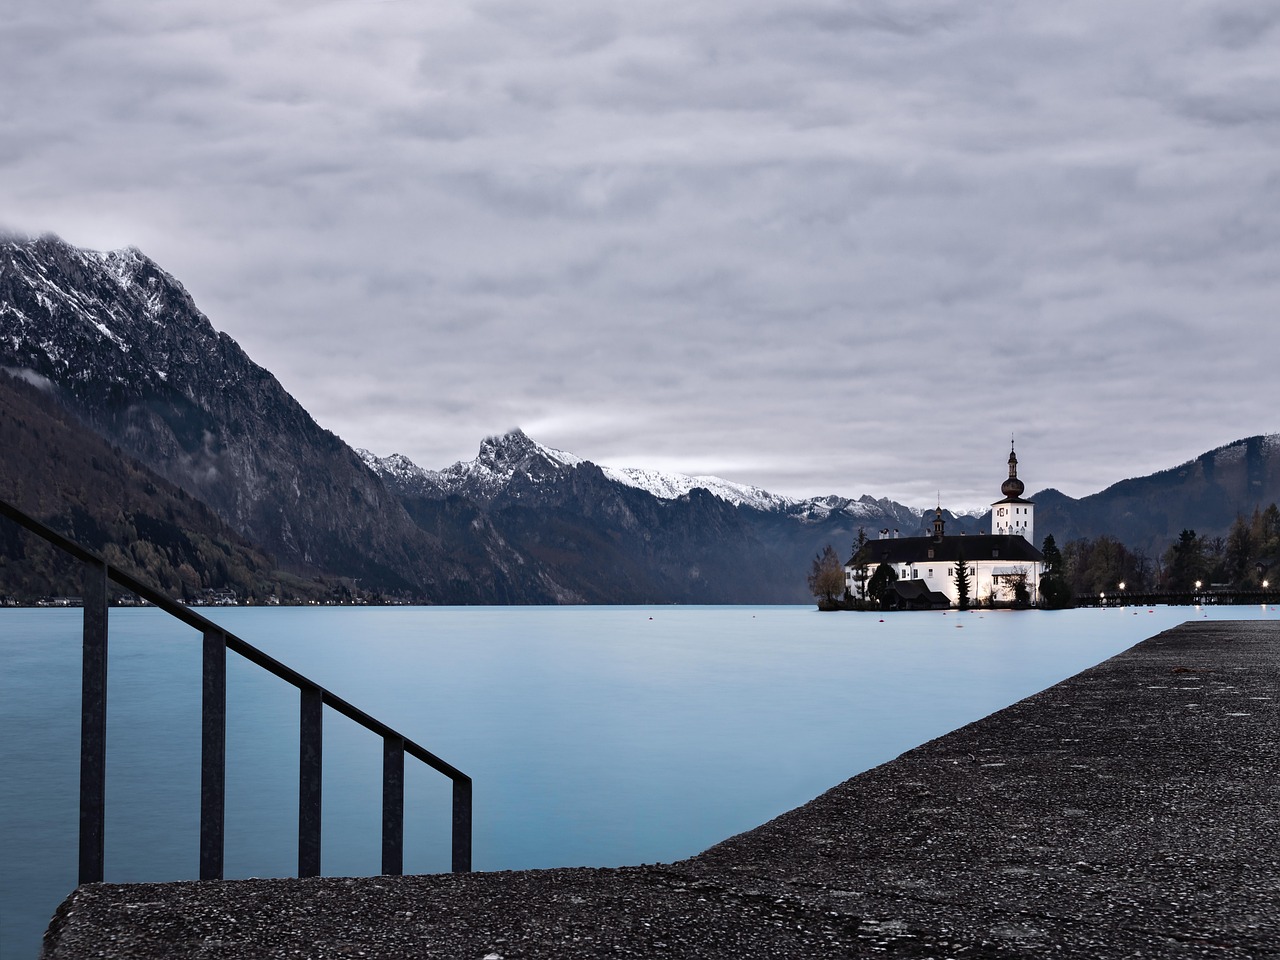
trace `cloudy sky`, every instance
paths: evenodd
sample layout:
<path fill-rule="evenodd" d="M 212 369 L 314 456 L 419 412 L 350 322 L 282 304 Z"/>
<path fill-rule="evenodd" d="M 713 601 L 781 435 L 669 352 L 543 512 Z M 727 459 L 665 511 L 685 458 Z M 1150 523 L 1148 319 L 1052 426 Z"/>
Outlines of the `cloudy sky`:
<path fill-rule="evenodd" d="M 180 279 L 207 315 L 347 442 L 437 468 L 474 455 L 480 438 L 518 425 L 537 440 L 603 463 L 716 474 L 784 493 L 889 496 L 916 506 L 978 505 L 996 498 L 1012 433 L 1028 487 L 1084 496 L 1120 479 L 1168 467 L 1242 436 L 1280 431 L 1275 382 L 1280 334 L 1280 8 L 1271 0 L 1080 0 L 1066 5 L 1006 0 L 645 0 L 205 0 L 9 0 L 0 38 L 0 226 L 103 250 L 134 244 Z"/>

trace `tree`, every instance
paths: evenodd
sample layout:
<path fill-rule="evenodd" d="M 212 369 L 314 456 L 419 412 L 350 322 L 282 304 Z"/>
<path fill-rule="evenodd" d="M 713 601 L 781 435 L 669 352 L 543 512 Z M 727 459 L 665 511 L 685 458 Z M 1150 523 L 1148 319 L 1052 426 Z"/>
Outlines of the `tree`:
<path fill-rule="evenodd" d="M 1091 540 L 1081 538 L 1068 543 L 1062 552 L 1061 574 L 1072 596 L 1096 596 L 1101 593 L 1112 594 L 1118 590 L 1119 583 L 1124 582 L 1130 592 L 1139 592 L 1149 588 L 1150 561 L 1145 555 L 1132 551 L 1113 537 L 1105 534 Z"/>
<path fill-rule="evenodd" d="M 1027 582 L 1027 576 L 1026 571 L 1011 576 L 1015 606 L 1026 607 L 1030 605 L 1030 592 Z"/>
<path fill-rule="evenodd" d="M 844 591 L 844 576 L 843 567 L 833 547 L 829 543 L 813 560 L 812 568 L 807 580 L 811 593 L 823 603 L 834 604 L 837 597 Z"/>
<path fill-rule="evenodd" d="M 871 577 L 867 585 L 868 598 L 883 607 L 886 596 L 898 579 L 898 575 L 890 563 L 880 563 Z"/>
<path fill-rule="evenodd" d="M 854 568 L 854 579 L 858 585 L 857 601 L 866 601 L 866 582 L 868 577 L 867 568 L 867 555 L 866 546 L 869 541 L 864 527 L 859 527 L 857 537 L 853 546 L 852 560 Z"/>
<path fill-rule="evenodd" d="M 957 552 L 955 582 L 958 608 L 962 611 L 969 609 L 971 585 L 965 557 L 962 548 Z"/>
<path fill-rule="evenodd" d="M 1042 543 L 1043 566 L 1046 573 L 1055 572 L 1062 574 L 1063 557 L 1052 534 L 1048 534 L 1044 539 Z"/>
<path fill-rule="evenodd" d="M 1280 550 L 1280 510 L 1274 502 L 1261 512 L 1255 511 L 1255 516 L 1252 533 L 1259 559 L 1273 558 Z"/>
<path fill-rule="evenodd" d="M 1066 578 L 1066 572 L 1062 553 L 1056 545 L 1054 537 L 1050 533 L 1044 539 L 1041 551 L 1044 557 L 1044 571 L 1040 583 L 1040 601 L 1042 606 L 1048 609 L 1062 609 L 1071 605 L 1073 598 L 1072 592 Z"/>
<path fill-rule="evenodd" d="M 1176 591 L 1192 591 L 1196 581 L 1204 581 L 1208 573 L 1208 566 L 1205 554 L 1205 544 L 1193 529 L 1184 529 L 1175 543 L 1166 551 L 1164 560 L 1166 588 Z"/>
<path fill-rule="evenodd" d="M 1227 536 L 1223 560 L 1225 578 L 1235 586 L 1244 586 L 1252 573 L 1251 564 L 1256 551 L 1251 528 L 1242 515 L 1238 514 Z"/>

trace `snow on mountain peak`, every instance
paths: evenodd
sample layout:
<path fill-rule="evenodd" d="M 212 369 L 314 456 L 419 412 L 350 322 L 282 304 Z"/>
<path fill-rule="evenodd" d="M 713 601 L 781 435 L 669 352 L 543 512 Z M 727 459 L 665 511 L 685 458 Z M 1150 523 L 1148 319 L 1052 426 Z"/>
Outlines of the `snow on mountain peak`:
<path fill-rule="evenodd" d="M 372 470 L 381 476 L 386 476 L 403 481 L 410 481 L 427 477 L 430 472 L 420 467 L 404 455 L 396 453 L 382 459 L 364 448 L 357 448 L 355 451 L 359 458 Z"/>
<path fill-rule="evenodd" d="M 576 466 L 585 461 L 572 454 L 542 445 L 531 439 L 518 427 L 503 435 L 486 437 L 482 442 L 477 458 L 470 463 L 494 474 L 510 476 L 513 471 L 537 464 L 570 467 Z"/>
<path fill-rule="evenodd" d="M 518 474 L 535 481 L 590 462 L 573 454 L 540 444 L 517 427 L 503 435 L 484 438 L 475 460 L 458 462 L 440 471 L 423 469 L 399 453 L 382 459 L 364 450 L 356 451 L 372 470 L 399 485 L 446 494 L 494 496 Z M 605 476 L 614 482 L 650 493 L 658 499 L 672 500 L 687 496 L 693 489 L 702 488 L 733 505 L 789 515 L 804 523 L 821 522 L 838 513 L 857 518 L 905 511 L 904 507 L 866 497 L 856 500 L 835 495 L 799 500 L 775 494 L 758 487 L 707 475 L 693 476 L 641 468 L 622 468 L 598 465 Z"/>

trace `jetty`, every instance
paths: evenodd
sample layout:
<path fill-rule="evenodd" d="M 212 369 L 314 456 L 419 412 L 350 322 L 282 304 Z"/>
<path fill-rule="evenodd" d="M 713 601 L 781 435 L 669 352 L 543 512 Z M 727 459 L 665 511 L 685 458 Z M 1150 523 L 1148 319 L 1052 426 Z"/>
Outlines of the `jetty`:
<path fill-rule="evenodd" d="M 1280 711 L 1280 622 L 1191 622 L 1155 636 L 1087 671 L 842 783 L 809 803 L 682 862 L 608 869 L 588 868 L 350 879 L 322 878 L 80 886 L 60 907 L 46 935 L 43 956 L 51 960 L 194 958 L 470 958 L 474 960 L 625 957 L 720 958 L 904 957 L 1264 958 L 1280 956 Z"/>

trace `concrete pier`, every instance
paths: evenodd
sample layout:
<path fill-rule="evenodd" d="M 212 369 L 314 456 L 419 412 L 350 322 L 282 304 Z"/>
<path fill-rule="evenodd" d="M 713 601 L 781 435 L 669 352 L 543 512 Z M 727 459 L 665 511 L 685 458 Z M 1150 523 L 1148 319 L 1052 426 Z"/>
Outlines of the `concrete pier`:
<path fill-rule="evenodd" d="M 45 939 L 48 960 L 103 958 L 501 958 L 674 957 L 678 958 L 959 957 L 1280 957 L 1280 726 L 1280 622 L 1193 622 L 1154 637 L 1088 671 L 841 784 L 808 804 L 680 863 L 615 869 L 577 869 L 395 878 L 272 880 L 84 886 L 63 903 Z"/>

